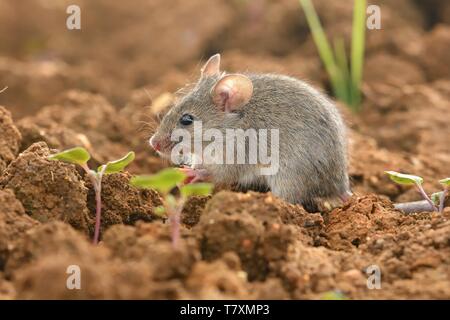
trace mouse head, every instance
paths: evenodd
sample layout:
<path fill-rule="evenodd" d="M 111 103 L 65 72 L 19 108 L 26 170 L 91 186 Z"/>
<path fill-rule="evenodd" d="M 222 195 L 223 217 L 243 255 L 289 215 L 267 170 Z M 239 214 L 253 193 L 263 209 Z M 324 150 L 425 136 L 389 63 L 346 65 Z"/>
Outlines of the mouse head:
<path fill-rule="evenodd" d="M 253 85 L 251 80 L 246 76 L 242 74 L 228 74 L 220 71 L 220 55 L 216 54 L 209 59 L 202 68 L 200 78 L 193 89 L 173 106 L 163 118 L 157 132 L 151 137 L 150 142 L 151 146 L 163 156 L 169 156 L 172 149 L 179 141 L 171 141 L 172 134 L 174 130 L 181 129 L 186 130 L 193 139 L 194 136 L 194 127 L 198 129 L 201 122 L 202 131 L 209 129 L 217 129 L 222 131 L 226 128 L 231 127 L 235 127 L 239 118 L 239 114 L 252 98 L 253 92 Z M 193 143 L 192 138 L 191 141 L 183 141 L 182 143 Z"/>

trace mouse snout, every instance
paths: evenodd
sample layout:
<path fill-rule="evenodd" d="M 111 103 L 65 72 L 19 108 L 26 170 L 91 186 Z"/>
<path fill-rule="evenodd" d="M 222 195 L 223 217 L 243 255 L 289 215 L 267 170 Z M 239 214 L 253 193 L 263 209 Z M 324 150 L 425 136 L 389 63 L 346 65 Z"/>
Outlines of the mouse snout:
<path fill-rule="evenodd" d="M 156 137 L 156 135 L 154 135 L 150 138 L 149 142 L 152 148 L 156 151 L 160 152 L 164 152 L 171 148 L 171 143 L 169 139 L 170 138 L 164 138 Z"/>
<path fill-rule="evenodd" d="M 150 138 L 149 142 L 151 147 L 156 151 L 160 151 L 161 147 L 161 143 L 155 138 L 155 135 L 154 135 Z"/>

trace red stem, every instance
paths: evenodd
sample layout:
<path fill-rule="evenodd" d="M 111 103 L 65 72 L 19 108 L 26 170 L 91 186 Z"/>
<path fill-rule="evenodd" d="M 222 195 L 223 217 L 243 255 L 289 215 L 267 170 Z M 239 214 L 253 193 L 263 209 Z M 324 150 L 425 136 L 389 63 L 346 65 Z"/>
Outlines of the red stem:
<path fill-rule="evenodd" d="M 101 196 L 101 183 L 103 174 L 105 168 L 97 174 L 92 173 L 92 172 L 86 164 L 81 166 L 83 167 L 90 179 L 93 186 L 95 192 L 96 206 L 96 213 L 94 233 L 93 244 L 96 245 L 98 244 L 100 232 L 101 216 L 102 205 Z"/>
<path fill-rule="evenodd" d="M 175 212 L 171 215 L 170 220 L 172 232 L 172 245 L 174 249 L 178 248 L 178 245 L 180 237 L 180 223 L 179 214 L 176 212 Z"/>
<path fill-rule="evenodd" d="M 184 200 L 180 200 L 180 203 L 174 208 L 172 208 L 169 217 L 169 221 L 171 225 L 171 229 L 172 243 L 173 248 L 177 250 L 180 238 L 180 218 L 181 214 L 184 204 Z"/>
<path fill-rule="evenodd" d="M 432 201 L 425 192 L 423 188 L 420 184 L 417 184 L 415 185 L 417 189 L 424 199 L 430 204 L 431 208 L 432 208 L 437 211 L 438 209 L 434 204 Z"/>
<path fill-rule="evenodd" d="M 426 212 L 430 212 L 436 210 L 425 200 L 421 200 L 419 201 L 410 202 L 402 203 L 395 203 L 394 206 L 397 209 L 402 211 L 407 214 L 411 213 Z"/>
<path fill-rule="evenodd" d="M 101 202 L 101 184 L 99 181 L 98 184 L 94 189 L 95 190 L 96 208 L 96 215 L 95 226 L 93 242 L 94 245 L 98 244 L 99 236 L 100 232 L 101 216 L 102 203 Z"/>

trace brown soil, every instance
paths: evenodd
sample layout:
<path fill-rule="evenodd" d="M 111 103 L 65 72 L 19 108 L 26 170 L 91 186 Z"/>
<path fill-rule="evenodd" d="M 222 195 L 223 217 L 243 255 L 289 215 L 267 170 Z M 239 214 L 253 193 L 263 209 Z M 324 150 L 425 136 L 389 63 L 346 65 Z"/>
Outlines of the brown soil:
<path fill-rule="evenodd" d="M 206 0 L 191 1 L 134 0 L 130 3 L 80 0 L 82 11 L 90 12 L 82 21 L 83 32 L 68 31 L 59 24 L 66 18 L 65 8 L 71 1 L 51 1 L 27 3 L 12 1 L 0 3 L 0 89 L 9 86 L 0 96 L 0 277 L 0 299 L 321 299 L 326 292 L 338 291 L 351 299 L 450 299 L 450 210 L 447 206 L 442 214 L 426 212 L 408 215 L 394 209 L 392 202 L 421 200 L 415 189 L 393 184 L 384 173 L 386 169 L 422 175 L 425 189 L 430 193 L 441 190 L 438 180 L 449 176 L 450 137 L 449 2 L 445 0 L 374 1 L 382 10 L 382 30 L 367 30 L 363 111 L 355 115 L 341 103 L 337 103 L 348 125 L 349 173 L 354 196 L 345 203 L 323 203 L 321 213 L 307 213 L 301 206 L 289 204 L 268 193 L 217 191 L 210 197 L 192 197 L 183 208 L 180 247 L 172 248 L 170 224 L 153 212 L 162 200 L 155 190 L 140 190 L 128 185 L 131 174 L 155 172 L 170 165 L 149 149 L 148 140 L 162 115 L 197 78 L 201 63 L 212 53 L 221 52 L 223 67 L 229 71 L 273 72 L 296 76 L 329 93 L 329 84 L 298 2 L 267 0 L 244 1 Z M 92 168 L 135 150 L 137 159 L 122 173 L 104 176 L 101 239 L 99 246 L 91 245 L 95 214 L 94 189 L 82 170 L 70 164 L 47 160 L 51 152 L 83 145 L 93 155 L 89 163 Z M 328 36 L 341 36 L 350 45 L 352 2 L 313 0 Z M 81 290 L 67 290 L 66 282 L 70 265 L 81 267 Z M 367 268 L 374 265 L 381 269 L 381 290 L 367 288 Z"/>
<path fill-rule="evenodd" d="M 109 226 L 117 224 L 124 224 L 131 225 L 140 220 L 149 222 L 158 217 L 153 213 L 153 208 L 162 204 L 160 197 L 156 191 L 152 190 L 143 190 L 135 188 L 129 184 L 130 174 L 126 173 L 118 173 L 105 176 L 102 181 L 102 200 L 104 204 L 102 206 L 102 231 L 106 230 Z M 85 178 L 85 185 L 89 190 L 87 200 L 92 222 L 95 218 L 95 193 L 89 179 Z M 90 229 L 93 233 L 93 224 L 91 224 Z"/>
<path fill-rule="evenodd" d="M 16 157 L 19 150 L 20 143 L 21 137 L 20 133 L 14 124 L 12 120 L 10 112 L 5 108 L 0 106 L 0 135 L 2 138 L 0 141 L 0 173 L 3 173 L 7 165 Z"/>
<path fill-rule="evenodd" d="M 12 243 L 26 231 L 39 224 L 39 222 L 31 218 L 25 214 L 25 211 L 21 203 L 15 197 L 14 193 L 10 189 L 0 190 L 0 264 L 1 268 L 3 269 L 12 248 Z"/>
<path fill-rule="evenodd" d="M 46 222 L 54 220 L 61 220 L 66 222 L 78 229 L 87 230 L 88 219 L 86 202 L 87 194 L 87 190 L 80 176 L 73 165 L 57 161 L 52 161 L 47 159 L 51 152 L 43 141 L 32 145 L 15 159 L 8 167 L 5 171 L 0 183 L 1 187 L 13 190 L 18 200 L 23 204 L 26 213 L 36 220 L 42 222 Z"/>

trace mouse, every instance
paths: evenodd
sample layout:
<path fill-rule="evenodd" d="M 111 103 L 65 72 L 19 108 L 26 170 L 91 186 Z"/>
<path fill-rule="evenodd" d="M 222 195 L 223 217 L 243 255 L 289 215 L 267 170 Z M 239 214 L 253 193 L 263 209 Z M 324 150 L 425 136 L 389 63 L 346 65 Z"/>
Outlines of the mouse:
<path fill-rule="evenodd" d="M 277 170 L 268 174 L 261 173 L 265 164 L 250 162 L 232 163 L 216 161 L 202 162 L 202 155 L 195 152 L 178 153 L 186 159 L 181 161 L 182 169 L 193 181 L 209 180 L 218 185 L 234 187 L 241 191 L 255 189 L 270 190 L 272 194 L 294 204 L 300 204 L 309 212 L 319 211 L 318 203 L 324 199 L 340 199 L 344 202 L 351 194 L 347 169 L 347 155 L 346 128 L 338 109 L 327 96 L 303 81 L 289 76 L 276 74 L 240 73 L 228 73 L 220 70 L 221 54 L 215 54 L 201 67 L 199 80 L 173 104 L 163 117 L 156 131 L 150 139 L 150 145 L 161 156 L 173 159 L 173 150 L 181 145 L 191 147 L 195 143 L 191 137 L 197 133 L 196 124 L 201 123 L 202 132 L 213 130 L 224 135 L 233 130 L 251 130 L 262 132 L 269 129 L 278 134 L 278 141 L 266 142 L 266 148 L 279 155 Z M 188 133 L 192 136 L 182 140 L 173 138 L 174 132 L 180 130 Z M 243 149 L 228 150 L 224 148 L 222 154 L 233 155 L 240 154 Z M 253 154 L 249 151 L 244 160 L 251 158 Z M 244 147 L 248 148 L 250 139 L 246 139 Z M 263 146 L 260 139 L 258 147 Z M 200 147 L 206 142 L 202 140 Z M 259 148 L 252 151 L 259 152 Z"/>

